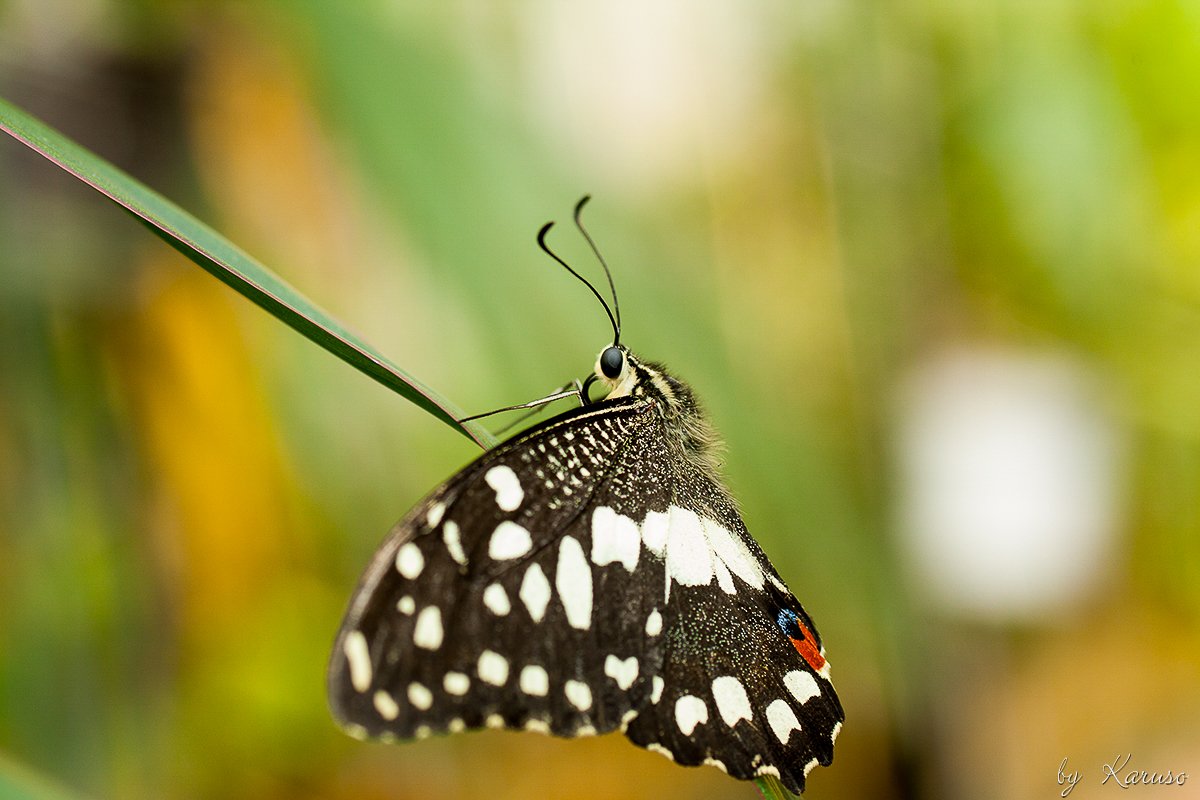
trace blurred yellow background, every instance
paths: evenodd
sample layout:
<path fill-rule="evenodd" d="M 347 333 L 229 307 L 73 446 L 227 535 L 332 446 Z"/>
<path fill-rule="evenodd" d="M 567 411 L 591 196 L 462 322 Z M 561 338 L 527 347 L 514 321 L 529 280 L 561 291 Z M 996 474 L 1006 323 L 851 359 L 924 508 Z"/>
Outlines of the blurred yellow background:
<path fill-rule="evenodd" d="M 1072 798 L 1124 795 L 1102 769 L 1128 753 L 1128 769 L 1197 773 L 1183 786 L 1130 788 L 1130 797 L 1200 797 L 1200 6 L 1193 2 L 1100 0 L 529 0 L 525 2 L 10 0 L 0 3 L 0 93 L 205 219 L 470 414 L 529 400 L 588 372 L 610 329 L 594 298 L 535 248 L 535 231 L 590 191 L 589 226 L 614 270 L 628 345 L 692 383 L 728 442 L 727 475 L 750 528 L 820 627 L 847 717 L 833 766 L 810 775 L 812 798 L 1036 798 L 1060 796 L 1059 765 L 1080 773 Z M 615 736 L 576 742 L 492 731 L 396 746 L 357 743 L 336 731 L 324 706 L 324 664 L 344 603 L 375 545 L 415 500 L 477 453 L 470 443 L 237 297 L 72 177 L 7 138 L 0 142 L 0 752 L 86 796 L 131 798 L 756 797 L 756 789 L 709 768 L 684 770 Z M 562 225 L 551 244 L 597 280 L 585 243 Z"/>

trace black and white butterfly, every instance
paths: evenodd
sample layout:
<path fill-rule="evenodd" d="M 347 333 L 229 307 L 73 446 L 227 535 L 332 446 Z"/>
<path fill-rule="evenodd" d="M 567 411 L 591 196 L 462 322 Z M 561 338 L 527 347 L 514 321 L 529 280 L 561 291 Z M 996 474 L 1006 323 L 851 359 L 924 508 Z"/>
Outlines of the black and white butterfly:
<path fill-rule="evenodd" d="M 578 393 L 584 405 L 519 433 L 478 458 L 432 492 L 396 525 L 361 578 L 336 639 L 328 673 L 329 702 L 335 718 L 353 737 L 399 740 L 487 727 L 526 729 L 572 738 L 621 730 L 631 741 L 684 765 L 712 764 L 738 779 L 775 775 L 789 791 L 800 792 L 812 767 L 829 764 L 844 716 L 816 628 L 749 533 L 718 474 L 717 439 L 689 386 L 621 346 L 619 319 L 610 313 L 616 337 L 598 356 L 591 381 L 609 390 L 602 401 L 589 401 L 586 386 Z"/>

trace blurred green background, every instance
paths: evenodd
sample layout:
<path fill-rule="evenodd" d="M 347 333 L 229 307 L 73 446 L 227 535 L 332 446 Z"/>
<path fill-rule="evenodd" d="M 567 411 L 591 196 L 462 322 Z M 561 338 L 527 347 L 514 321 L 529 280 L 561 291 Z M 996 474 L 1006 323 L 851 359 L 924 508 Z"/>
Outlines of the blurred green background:
<path fill-rule="evenodd" d="M 1082 774 L 1072 798 L 1113 794 L 1101 766 L 1129 752 L 1131 769 L 1198 773 L 1185 787 L 1138 787 L 1145 796 L 1196 797 L 1200 781 L 1200 6 L 1192 2 L 951 0 L 386 2 L 222 2 L 151 0 L 9 0 L 0 3 L 0 93 L 204 218 L 469 413 L 526 401 L 587 372 L 610 331 L 596 300 L 535 248 L 534 233 L 590 191 L 589 226 L 614 270 L 629 346 L 669 365 L 696 388 L 728 442 L 727 475 L 750 528 L 820 626 L 848 718 L 834 765 L 809 777 L 813 798 L 1028 798 L 1057 796 L 1061 760 Z M 412 503 L 478 452 L 467 441 L 250 306 L 76 180 L 9 139 L 0 142 L 0 753 L 87 796 L 132 798 L 755 797 L 755 789 L 708 768 L 685 771 L 614 736 L 569 743 L 532 734 L 476 733 L 398 746 L 362 744 L 337 733 L 324 707 L 323 669 L 343 605 L 375 545 Z M 597 279 L 583 242 L 563 225 L 550 242 Z"/>

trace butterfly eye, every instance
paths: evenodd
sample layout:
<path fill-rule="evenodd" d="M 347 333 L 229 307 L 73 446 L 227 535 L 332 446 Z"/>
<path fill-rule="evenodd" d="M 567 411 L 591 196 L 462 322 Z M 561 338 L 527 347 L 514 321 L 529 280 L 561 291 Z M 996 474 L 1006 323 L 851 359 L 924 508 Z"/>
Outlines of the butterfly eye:
<path fill-rule="evenodd" d="M 622 351 L 617 346 L 611 346 L 605 350 L 600 359 L 601 370 L 606 377 L 610 379 L 616 379 L 620 374 L 622 370 L 624 359 Z"/>

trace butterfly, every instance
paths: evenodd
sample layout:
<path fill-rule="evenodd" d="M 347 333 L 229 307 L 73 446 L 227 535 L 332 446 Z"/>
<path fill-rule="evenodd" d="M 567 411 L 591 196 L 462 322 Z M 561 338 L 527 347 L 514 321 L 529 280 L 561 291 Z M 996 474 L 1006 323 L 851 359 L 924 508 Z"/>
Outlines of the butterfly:
<path fill-rule="evenodd" d="M 430 493 L 393 528 L 357 585 L 337 634 L 327 678 L 330 709 L 344 730 L 355 737 L 395 741 L 481 728 L 525 729 L 571 738 L 620 730 L 635 744 L 688 766 L 711 764 L 741 780 L 773 775 L 792 792 L 801 792 L 811 768 L 829 764 L 844 717 L 817 629 L 750 534 L 719 474 L 718 439 L 691 388 L 659 364 L 644 360 L 620 343 L 619 305 L 615 318 L 601 294 L 544 244 L 550 223 L 537 236 L 543 249 L 593 290 L 613 322 L 614 340 L 598 354 L 592 375 L 575 390 L 583 405 L 516 434 L 479 457 Z M 589 399 L 592 383 L 606 390 L 604 400 Z M 587 196 L 575 207 L 576 224 L 596 250 L 578 216 Z"/>

